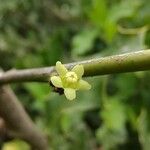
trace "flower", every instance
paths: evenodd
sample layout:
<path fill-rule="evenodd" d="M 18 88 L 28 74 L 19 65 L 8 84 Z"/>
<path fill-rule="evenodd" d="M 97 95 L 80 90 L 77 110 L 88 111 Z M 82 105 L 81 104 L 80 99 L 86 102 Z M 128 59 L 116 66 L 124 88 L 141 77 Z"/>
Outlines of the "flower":
<path fill-rule="evenodd" d="M 82 79 L 83 73 L 84 75 L 84 70 L 83 65 L 77 65 L 72 68 L 71 71 L 68 71 L 63 64 L 59 61 L 56 62 L 56 66 L 55 68 L 59 76 L 52 76 L 50 79 L 52 83 L 55 87 L 62 88 L 64 89 L 64 93 L 67 99 L 71 100 L 75 99 L 76 95 L 76 91 L 79 90 L 89 90 L 91 87 L 91 85 L 87 82 L 83 80 Z"/>

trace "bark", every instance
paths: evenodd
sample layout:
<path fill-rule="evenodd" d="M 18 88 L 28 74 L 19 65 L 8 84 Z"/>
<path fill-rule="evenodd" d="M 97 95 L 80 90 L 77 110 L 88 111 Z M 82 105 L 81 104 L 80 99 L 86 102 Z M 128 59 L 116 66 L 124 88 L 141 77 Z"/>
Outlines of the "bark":
<path fill-rule="evenodd" d="M 22 139 L 26 141 L 31 145 L 32 149 L 39 150 L 48 150 L 48 145 L 46 137 L 41 132 L 40 130 L 36 128 L 36 127 L 30 118 L 27 114 L 23 107 L 13 92 L 10 87 L 5 85 L 0 87 L 0 116 L 4 119 L 6 126 L 6 127 L 9 131 L 9 133 L 15 137 L 21 138 Z"/>

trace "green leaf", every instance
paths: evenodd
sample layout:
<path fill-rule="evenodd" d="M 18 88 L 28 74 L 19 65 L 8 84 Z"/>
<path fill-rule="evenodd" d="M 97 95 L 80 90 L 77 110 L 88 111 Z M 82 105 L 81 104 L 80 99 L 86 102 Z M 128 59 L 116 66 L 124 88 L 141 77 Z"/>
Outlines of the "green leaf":
<path fill-rule="evenodd" d="M 119 3 L 114 4 L 116 5 L 112 5 L 111 9 L 109 11 L 108 20 L 111 20 L 113 22 L 117 22 L 119 19 L 132 16 L 136 10 L 142 3 L 141 2 L 143 1 L 139 0 L 131 0 L 133 1 L 129 0 L 123 0 Z"/>
<path fill-rule="evenodd" d="M 89 9 L 89 15 L 88 13 L 90 20 L 98 27 L 102 27 L 102 29 L 105 25 L 105 20 L 107 16 L 107 9 L 106 0 L 95 0 L 91 1 L 93 2 L 91 9 L 90 11 Z"/>
<path fill-rule="evenodd" d="M 137 79 L 135 74 L 132 74 L 128 73 L 130 74 L 124 74 L 120 76 L 119 75 L 116 81 L 116 84 L 118 88 L 119 92 L 118 93 L 118 97 L 120 97 L 124 99 L 128 98 L 127 99 L 131 96 L 132 96 L 132 94 L 136 92 L 137 89 L 136 88 L 138 85 L 137 81 L 139 80 Z"/>
<path fill-rule="evenodd" d="M 126 133 L 124 129 L 122 129 L 118 131 L 114 131 L 109 129 L 104 125 L 98 129 L 96 135 L 98 139 L 102 145 L 102 146 L 104 150 L 108 150 L 117 149 L 117 145 L 122 144 L 125 142 L 127 134 L 126 136 Z"/>
<path fill-rule="evenodd" d="M 27 83 L 23 85 L 25 86 L 25 87 L 36 99 L 37 100 L 43 100 L 44 99 L 49 95 L 50 89 L 48 85 L 35 83 Z"/>
<path fill-rule="evenodd" d="M 105 126 L 108 126 L 106 127 L 112 130 L 117 130 L 115 131 L 123 129 L 125 126 L 126 118 L 125 107 L 123 103 L 122 103 L 118 100 L 111 98 L 109 100 L 105 101 L 104 108 L 104 109 L 101 113 L 101 115 L 103 119 Z"/>
<path fill-rule="evenodd" d="M 105 39 L 108 43 L 112 42 L 113 39 L 117 31 L 117 24 L 115 22 L 108 20 L 106 20 L 104 28 L 104 33 L 105 33 L 104 37 Z"/>
<path fill-rule="evenodd" d="M 74 55 L 82 55 L 90 51 L 93 46 L 94 42 L 94 40 L 96 37 L 98 33 L 97 30 L 90 29 L 86 29 L 82 31 L 78 34 L 73 37 L 72 46 L 72 51 Z"/>
<path fill-rule="evenodd" d="M 14 140 L 10 142 L 6 142 L 3 147 L 2 150 L 29 150 L 30 149 L 28 144 L 23 141 L 19 140 Z"/>

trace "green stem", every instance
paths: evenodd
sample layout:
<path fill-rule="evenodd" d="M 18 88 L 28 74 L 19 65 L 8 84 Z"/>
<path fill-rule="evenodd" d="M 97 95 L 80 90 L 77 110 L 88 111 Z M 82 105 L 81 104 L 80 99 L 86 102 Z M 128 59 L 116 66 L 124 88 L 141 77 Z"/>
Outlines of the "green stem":
<path fill-rule="evenodd" d="M 85 71 L 85 76 L 89 76 L 102 75 L 118 73 L 132 72 L 139 71 L 150 70 L 150 50 L 142 50 L 144 51 L 133 52 L 120 55 L 111 56 L 97 59 L 98 60 L 93 60 L 89 61 L 84 65 Z"/>
<path fill-rule="evenodd" d="M 74 63 L 66 64 L 66 67 L 69 69 L 73 67 L 74 65 L 81 64 L 84 66 L 85 71 L 84 75 L 85 77 L 92 76 L 104 75 L 108 74 L 121 73 L 129 72 L 142 71 L 150 70 L 150 49 L 146 49 L 148 50 L 145 50 L 117 55 L 106 57 L 85 61 Z M 15 70 L 4 73 L 1 75 L 0 76 L 0 84 L 3 84 L 15 82 L 23 82 L 27 81 L 29 82 L 33 81 L 42 82 L 46 82 L 50 79 L 49 78 L 51 75 L 56 73 L 54 67 L 45 67 L 43 68 L 28 69 L 20 70 Z"/>

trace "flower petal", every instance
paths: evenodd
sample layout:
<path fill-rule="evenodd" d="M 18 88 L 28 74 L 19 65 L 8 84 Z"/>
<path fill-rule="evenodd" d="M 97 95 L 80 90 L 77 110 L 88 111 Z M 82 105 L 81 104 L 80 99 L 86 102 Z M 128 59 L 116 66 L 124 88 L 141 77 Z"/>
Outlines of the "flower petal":
<path fill-rule="evenodd" d="M 67 99 L 71 100 L 75 99 L 76 95 L 76 93 L 75 89 L 69 88 L 65 88 L 64 91 L 64 93 Z"/>
<path fill-rule="evenodd" d="M 62 88 L 63 87 L 61 79 L 59 76 L 52 76 L 50 80 L 51 80 L 52 84 L 56 87 Z"/>
<path fill-rule="evenodd" d="M 91 89 L 91 85 L 87 82 L 83 80 L 80 80 L 78 83 L 78 87 L 76 87 L 80 90 L 87 90 Z"/>
<path fill-rule="evenodd" d="M 59 75 L 60 76 L 64 76 L 68 71 L 63 64 L 59 61 L 57 61 L 56 64 L 56 70 Z"/>
<path fill-rule="evenodd" d="M 72 71 L 76 73 L 79 79 L 83 76 L 84 72 L 84 70 L 83 65 L 77 65 L 73 67 Z"/>

